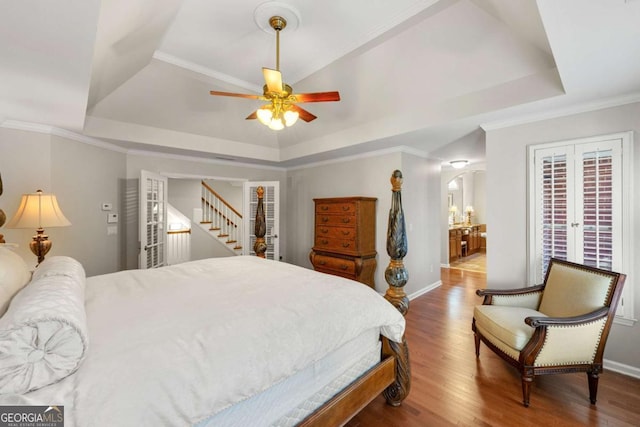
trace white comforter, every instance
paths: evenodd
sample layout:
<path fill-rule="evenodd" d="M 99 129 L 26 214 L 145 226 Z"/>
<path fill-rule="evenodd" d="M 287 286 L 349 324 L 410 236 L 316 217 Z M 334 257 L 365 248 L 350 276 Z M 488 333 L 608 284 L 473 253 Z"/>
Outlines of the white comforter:
<path fill-rule="evenodd" d="M 239 401 L 258 393 L 319 359 L 367 329 L 380 326 L 382 335 L 399 342 L 404 331 L 404 319 L 396 309 L 368 287 L 358 283 L 287 264 L 250 257 L 231 257 L 193 262 L 154 270 L 122 272 L 89 278 L 86 287 L 86 307 L 90 344 L 86 358 L 77 372 L 57 383 L 16 398 L 11 403 L 65 405 L 66 426 L 129 426 L 192 425 Z"/>

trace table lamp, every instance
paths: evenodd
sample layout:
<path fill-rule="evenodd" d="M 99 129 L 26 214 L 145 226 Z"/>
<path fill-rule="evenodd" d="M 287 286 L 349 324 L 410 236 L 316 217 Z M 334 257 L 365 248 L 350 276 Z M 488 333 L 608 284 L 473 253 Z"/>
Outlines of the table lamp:
<path fill-rule="evenodd" d="M 52 242 L 48 239 L 48 235 L 44 234 L 44 227 L 57 227 L 70 226 L 71 224 L 63 214 L 59 206 L 55 195 L 51 194 L 44 194 L 40 189 L 35 193 L 23 194 L 19 208 L 10 221 L 6 225 L 7 228 L 36 228 L 36 234 L 30 243 L 30 249 L 38 258 L 38 265 L 42 262 L 52 246 Z"/>

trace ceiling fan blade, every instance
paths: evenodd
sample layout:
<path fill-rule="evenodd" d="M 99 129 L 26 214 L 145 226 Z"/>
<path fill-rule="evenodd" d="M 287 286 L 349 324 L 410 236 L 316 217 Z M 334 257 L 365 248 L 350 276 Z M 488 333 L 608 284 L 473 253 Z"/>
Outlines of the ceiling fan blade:
<path fill-rule="evenodd" d="M 210 95 L 222 96 L 237 97 L 241 98 L 254 99 L 266 99 L 261 95 L 243 94 L 226 92 L 214 91 L 210 91 Z"/>
<path fill-rule="evenodd" d="M 309 93 L 297 94 L 293 94 L 290 96 L 295 97 L 296 101 L 301 103 L 308 102 L 317 102 L 338 101 L 340 100 L 340 96 L 338 91 L 332 91 L 328 92 Z"/>
<path fill-rule="evenodd" d="M 270 92 L 283 93 L 283 85 L 281 72 L 279 71 L 267 68 L 263 68 L 263 73 L 264 77 L 267 87 Z"/>
<path fill-rule="evenodd" d="M 305 121 L 305 122 L 309 122 L 312 121 L 317 118 L 316 116 L 304 109 L 294 104 L 289 108 L 292 110 L 298 112 L 299 116 L 299 118 Z"/>
<path fill-rule="evenodd" d="M 250 114 L 250 115 L 246 117 L 246 121 L 247 120 L 257 119 L 257 111 L 254 111 L 254 112 Z"/>

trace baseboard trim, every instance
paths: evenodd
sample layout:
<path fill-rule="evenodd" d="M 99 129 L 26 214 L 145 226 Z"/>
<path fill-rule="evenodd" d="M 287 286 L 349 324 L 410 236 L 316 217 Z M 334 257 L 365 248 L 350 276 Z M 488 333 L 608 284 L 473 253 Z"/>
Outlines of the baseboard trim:
<path fill-rule="evenodd" d="M 604 358 L 603 363 L 605 369 L 625 375 L 640 379 L 640 368 L 628 365 L 613 361 L 605 359 Z"/>
<path fill-rule="evenodd" d="M 439 280 L 438 281 L 419 290 L 409 295 L 408 296 L 409 300 L 412 300 L 433 290 L 441 286 L 443 281 Z"/>

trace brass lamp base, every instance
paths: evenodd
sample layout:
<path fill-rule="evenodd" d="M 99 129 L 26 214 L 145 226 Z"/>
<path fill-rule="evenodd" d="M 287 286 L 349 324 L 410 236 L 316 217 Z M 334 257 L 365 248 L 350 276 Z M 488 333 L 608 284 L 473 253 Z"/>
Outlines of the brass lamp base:
<path fill-rule="evenodd" d="M 38 266 L 45 259 L 45 255 L 51 250 L 52 242 L 48 240 L 48 235 L 44 235 L 44 229 L 40 228 L 36 229 L 37 235 L 33 236 L 29 246 L 31 250 L 38 258 Z"/>

